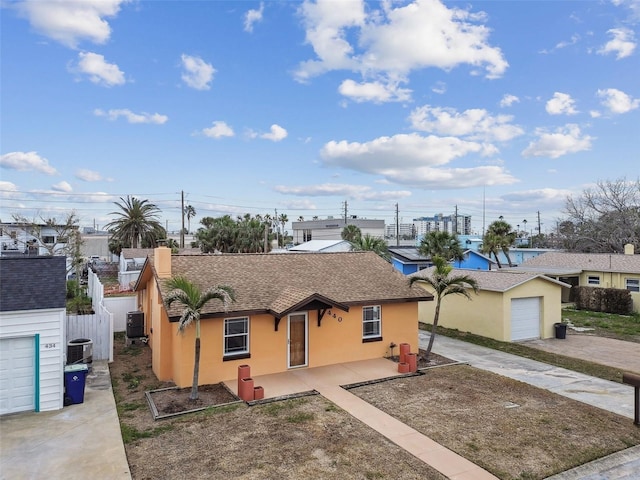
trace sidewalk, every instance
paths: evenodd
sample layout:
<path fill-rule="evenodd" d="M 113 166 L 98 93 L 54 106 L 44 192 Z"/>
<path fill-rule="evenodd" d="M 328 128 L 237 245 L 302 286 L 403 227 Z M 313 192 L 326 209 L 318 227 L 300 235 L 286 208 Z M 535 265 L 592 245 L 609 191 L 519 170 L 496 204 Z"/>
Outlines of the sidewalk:
<path fill-rule="evenodd" d="M 433 351 L 450 359 L 469 363 L 471 366 L 521 381 L 629 418 L 634 420 L 634 387 L 592 377 L 565 369 L 484 347 L 438 335 L 435 339 Z M 635 446 L 550 477 L 548 480 L 633 480 L 640 478 L 640 446 Z M 598 349 L 598 341 L 582 346 L 582 354 L 593 360 L 603 356 Z M 426 348 L 430 337 L 429 333 L 420 330 L 420 348 Z M 636 344 L 621 346 L 633 349 Z M 566 350 L 563 355 L 569 355 Z"/>

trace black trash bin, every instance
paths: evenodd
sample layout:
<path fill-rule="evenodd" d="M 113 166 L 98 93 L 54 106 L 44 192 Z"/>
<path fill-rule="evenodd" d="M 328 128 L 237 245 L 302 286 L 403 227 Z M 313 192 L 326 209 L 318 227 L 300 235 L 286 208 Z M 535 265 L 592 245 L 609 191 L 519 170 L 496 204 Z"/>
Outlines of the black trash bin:
<path fill-rule="evenodd" d="M 65 399 L 65 405 L 74 404 L 83 404 L 86 379 L 86 376 L 88 372 L 88 366 L 85 364 L 77 364 L 65 366 L 64 371 Z"/>
<path fill-rule="evenodd" d="M 555 330 L 555 338 L 558 339 L 566 339 L 566 337 L 567 325 L 563 323 L 556 323 L 554 324 Z"/>

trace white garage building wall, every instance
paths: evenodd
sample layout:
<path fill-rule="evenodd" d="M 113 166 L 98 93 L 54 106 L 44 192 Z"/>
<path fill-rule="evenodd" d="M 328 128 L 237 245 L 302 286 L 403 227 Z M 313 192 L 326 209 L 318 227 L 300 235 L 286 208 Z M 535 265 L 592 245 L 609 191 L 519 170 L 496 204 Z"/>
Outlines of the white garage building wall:
<path fill-rule="evenodd" d="M 63 377 L 64 333 L 65 309 L 45 309 L 8 312 L 1 312 L 0 317 L 0 339 L 26 337 L 34 338 L 35 362 L 33 374 L 34 378 L 34 411 L 41 411 L 56 410 L 63 407 L 64 385 Z M 3 375 L 12 375 L 11 371 L 3 372 Z M 10 411 L 2 411 L 1 413 L 13 413 Z M 38 348 L 36 348 L 36 337 L 38 341 Z"/>

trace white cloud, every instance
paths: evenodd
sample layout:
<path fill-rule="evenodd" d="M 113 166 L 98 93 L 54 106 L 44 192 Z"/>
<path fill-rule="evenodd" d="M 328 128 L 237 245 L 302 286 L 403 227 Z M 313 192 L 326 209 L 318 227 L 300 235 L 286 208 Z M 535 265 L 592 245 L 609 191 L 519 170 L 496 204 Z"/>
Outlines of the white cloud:
<path fill-rule="evenodd" d="M 387 83 L 383 83 L 379 81 L 358 83 L 350 78 L 342 82 L 338 89 L 340 94 L 357 102 L 364 102 L 371 101 L 375 103 L 394 102 L 402 102 L 410 100 L 411 96 L 411 90 L 399 87 L 398 84 Z"/>
<path fill-rule="evenodd" d="M 320 153 L 323 163 L 328 166 L 339 167 L 363 173 L 380 176 L 389 183 L 396 183 L 423 188 L 463 188 L 475 185 L 488 185 L 512 183 L 517 181 L 500 166 L 485 166 L 473 168 L 460 168 L 452 169 L 442 168 L 445 164 L 468 154 L 484 154 L 486 147 L 479 143 L 466 141 L 453 137 L 422 136 L 414 132 L 413 134 L 400 134 L 390 137 L 380 137 L 366 143 L 339 141 L 332 141 L 325 144 Z"/>
<path fill-rule="evenodd" d="M 597 96 L 602 99 L 601 104 L 607 108 L 611 113 L 618 114 L 626 113 L 632 110 L 637 109 L 640 105 L 640 99 L 635 99 L 624 92 L 613 88 L 597 90 Z"/>
<path fill-rule="evenodd" d="M 441 94 L 442 94 L 446 93 L 447 89 L 447 84 L 441 81 L 438 81 L 431 89 L 434 93 Z"/>
<path fill-rule="evenodd" d="M 269 140 L 276 142 L 280 141 L 287 137 L 288 133 L 286 129 L 276 124 L 272 124 L 270 130 L 270 132 L 260 135 L 260 139 L 261 138 Z"/>
<path fill-rule="evenodd" d="M 86 182 L 109 181 L 113 181 L 113 179 L 104 177 L 101 173 L 92 170 L 86 169 L 78 169 L 75 173 L 75 177 L 81 180 Z"/>
<path fill-rule="evenodd" d="M 84 74 L 88 75 L 90 81 L 96 84 L 108 87 L 122 85 L 126 82 L 124 74 L 116 64 L 111 64 L 106 61 L 103 55 L 90 52 L 80 52 L 78 55 L 78 61 L 76 65 L 72 66 L 70 70 L 76 73 Z"/>
<path fill-rule="evenodd" d="M 233 129 L 223 121 L 214 121 L 212 127 L 202 129 L 202 132 L 205 136 L 213 138 L 232 137 L 235 135 Z"/>
<path fill-rule="evenodd" d="M 488 44 L 489 29 L 482 24 L 485 19 L 485 14 L 475 14 L 463 9 L 454 8 L 448 9 L 439 0 L 417 0 L 410 4 L 394 8 L 394 2 L 382 2 L 379 9 L 375 9 L 375 4 L 367 4 L 371 11 L 366 11 L 364 1 L 343 2 L 338 10 L 332 0 L 320 0 L 316 2 L 305 1 L 299 9 L 306 31 L 306 40 L 313 48 L 317 58 L 300 63 L 294 77 L 301 83 L 331 70 L 346 70 L 362 74 L 363 82 L 343 83 L 345 92 L 351 92 L 356 85 L 369 87 L 378 83 L 392 86 L 407 82 L 409 75 L 413 70 L 434 67 L 448 71 L 462 64 L 470 65 L 476 75 L 483 69 L 487 78 L 497 78 L 502 76 L 508 65 L 500 49 Z M 373 101 L 382 101 L 379 95 L 372 95 Z M 365 100 L 367 95 L 360 95 L 360 99 Z M 388 92 L 395 88 L 386 88 Z"/>
<path fill-rule="evenodd" d="M 411 196 L 411 192 L 406 190 L 396 191 L 375 191 L 371 186 L 342 184 L 335 184 L 327 183 L 327 184 L 296 186 L 287 186 L 279 185 L 274 187 L 274 190 L 280 193 L 299 196 L 310 197 L 336 196 L 346 198 L 361 200 L 384 200 L 405 198 Z"/>
<path fill-rule="evenodd" d="M 600 48 L 597 53 L 604 55 L 615 53 L 618 60 L 632 55 L 637 45 L 634 32 L 627 28 L 615 28 L 608 31 L 608 32 L 613 38 Z"/>
<path fill-rule="evenodd" d="M 574 115 L 579 112 L 575 109 L 575 100 L 568 94 L 563 93 L 559 92 L 555 92 L 553 98 L 547 101 L 546 106 L 546 111 L 551 115 L 559 115 L 563 114 L 568 115 Z"/>
<path fill-rule="evenodd" d="M 589 115 L 593 118 L 598 118 L 602 116 L 602 114 L 600 111 L 594 110 L 590 110 Z"/>
<path fill-rule="evenodd" d="M 412 111 L 409 118 L 412 126 L 416 130 L 445 135 L 462 136 L 474 140 L 499 141 L 504 142 L 523 134 L 522 127 L 510 124 L 513 119 L 511 115 L 503 115 L 491 116 L 485 109 L 470 109 L 459 113 L 455 109 L 442 107 L 434 107 L 426 105 Z"/>
<path fill-rule="evenodd" d="M 554 204 L 558 203 L 563 204 L 568 196 L 569 196 L 573 193 L 571 190 L 563 189 L 541 188 L 543 189 L 536 189 L 526 190 L 504 194 L 500 198 L 508 202 L 543 204 Z M 555 173 L 555 171 L 550 170 L 550 172 Z"/>
<path fill-rule="evenodd" d="M 551 133 L 541 129 L 536 130 L 537 140 L 530 143 L 521 154 L 526 157 L 548 157 L 554 159 L 567 154 L 590 150 L 593 138 L 587 135 L 583 135 L 578 126 L 574 124 L 568 124 L 564 127 L 559 127 L 555 132 Z"/>
<path fill-rule="evenodd" d="M 13 4 L 10 4 L 28 19 L 34 30 L 70 48 L 76 48 L 80 41 L 84 40 L 103 45 L 110 37 L 111 29 L 105 18 L 116 17 L 122 5 L 130 0 L 86 0 L 82 1 L 52 0 L 43 1 L 33 0 L 28 0 Z"/>
<path fill-rule="evenodd" d="M 515 103 L 519 103 L 520 99 L 516 96 L 511 94 L 505 94 L 499 103 L 500 107 L 509 107 L 513 105 Z"/>
<path fill-rule="evenodd" d="M 12 152 L 4 154 L 0 156 L 0 166 L 4 168 L 21 171 L 35 171 L 49 175 L 56 175 L 58 172 L 54 167 L 50 166 L 47 159 L 38 155 L 34 150 L 30 152 Z"/>
<path fill-rule="evenodd" d="M 253 27 L 254 23 L 262 21 L 264 9 L 264 4 L 262 1 L 258 10 L 254 9 L 249 9 L 245 15 L 244 28 L 245 31 L 250 33 L 253 32 Z"/>
<path fill-rule="evenodd" d="M 58 192 L 69 193 L 73 191 L 72 187 L 69 183 L 65 181 L 64 181 L 59 182 L 59 183 L 52 185 L 52 190 Z"/>
<path fill-rule="evenodd" d="M 136 124 L 144 123 L 157 124 L 165 124 L 168 120 L 168 116 L 159 114 L 158 113 L 150 114 L 145 112 L 139 113 L 135 113 L 128 109 L 111 109 L 107 111 L 99 109 L 94 109 L 94 115 L 108 118 L 109 120 L 114 121 L 123 116 L 129 123 Z"/>
<path fill-rule="evenodd" d="M 210 90 L 210 84 L 216 71 L 211 64 L 207 63 L 199 57 L 182 54 L 181 58 L 182 66 L 184 70 L 181 77 L 184 82 L 190 87 L 199 90 Z"/>
<path fill-rule="evenodd" d="M 0 198 L 10 199 L 13 198 L 18 198 L 20 195 L 17 186 L 11 182 L 5 181 L 0 181 Z"/>

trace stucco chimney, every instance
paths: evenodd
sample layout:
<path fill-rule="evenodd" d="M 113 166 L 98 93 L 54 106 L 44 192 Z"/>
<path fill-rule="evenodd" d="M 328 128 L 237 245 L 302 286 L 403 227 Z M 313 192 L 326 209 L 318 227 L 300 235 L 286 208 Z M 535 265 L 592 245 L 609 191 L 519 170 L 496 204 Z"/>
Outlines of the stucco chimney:
<path fill-rule="evenodd" d="M 162 278 L 171 278 L 171 249 L 165 246 L 159 246 L 154 249 L 154 266 L 159 277 Z"/>
<path fill-rule="evenodd" d="M 624 254 L 627 255 L 634 255 L 634 245 L 629 243 L 630 244 L 625 244 L 624 249 Z"/>

